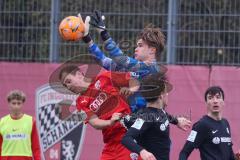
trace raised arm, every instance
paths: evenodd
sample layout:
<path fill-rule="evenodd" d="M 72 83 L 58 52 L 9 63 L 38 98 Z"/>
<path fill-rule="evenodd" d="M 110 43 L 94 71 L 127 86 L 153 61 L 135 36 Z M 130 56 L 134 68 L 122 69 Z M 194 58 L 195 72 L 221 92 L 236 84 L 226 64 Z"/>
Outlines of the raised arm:
<path fill-rule="evenodd" d="M 140 70 L 149 69 L 147 65 L 146 64 L 135 59 L 127 56 L 123 54 L 122 50 L 120 49 L 116 43 L 110 36 L 106 28 L 104 21 L 105 18 L 103 18 L 104 16 L 99 11 L 95 11 L 91 18 L 90 24 L 97 28 L 97 29 L 100 34 L 101 39 L 104 41 L 104 50 L 109 53 L 110 57 L 115 64 L 121 69 L 121 68 L 126 70 L 127 71 L 133 71 L 135 72 Z"/>
<path fill-rule="evenodd" d="M 88 49 L 89 53 L 93 55 L 102 63 L 103 67 L 104 68 L 108 70 L 109 70 L 113 69 L 111 68 L 112 64 L 112 59 L 108 57 L 106 57 L 104 53 L 102 51 L 97 45 L 98 44 L 95 44 L 91 37 L 89 33 L 90 24 L 89 23 L 91 19 L 90 16 L 87 16 L 85 20 L 85 26 L 84 35 L 83 39 L 82 39 L 84 43 L 88 44 Z M 83 19 L 82 18 L 80 14 L 79 15 L 78 13 L 79 18 Z"/>

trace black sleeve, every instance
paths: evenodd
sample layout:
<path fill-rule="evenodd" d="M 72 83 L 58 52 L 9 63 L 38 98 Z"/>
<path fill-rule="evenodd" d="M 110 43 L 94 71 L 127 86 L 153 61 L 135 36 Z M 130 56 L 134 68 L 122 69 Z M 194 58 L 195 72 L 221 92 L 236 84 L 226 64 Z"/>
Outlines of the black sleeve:
<path fill-rule="evenodd" d="M 230 160 L 235 160 L 235 158 L 236 160 L 235 155 L 232 148 L 233 143 L 231 143 L 230 154 Z M 231 137 L 231 131 L 230 126 L 227 120 L 225 118 L 224 121 L 226 124 L 229 130 L 230 134 Z"/>
<path fill-rule="evenodd" d="M 194 124 L 190 134 L 189 135 L 185 144 L 183 148 L 180 153 L 179 158 L 179 160 L 187 160 L 187 159 L 193 150 L 193 149 L 198 148 L 202 144 L 205 139 L 207 134 L 206 132 L 206 128 L 203 123 L 199 122 L 198 122 Z"/>
<path fill-rule="evenodd" d="M 166 112 L 167 116 L 168 119 L 171 124 L 177 125 L 178 123 L 177 117 L 174 116 Z"/>
<path fill-rule="evenodd" d="M 139 154 L 140 152 L 143 148 L 142 146 L 138 145 L 136 141 L 134 140 L 136 139 L 142 134 L 150 128 L 152 124 L 151 122 L 145 122 L 143 119 L 139 118 L 137 119 L 136 119 L 135 123 L 131 126 L 125 135 L 122 140 L 122 144 L 131 151 Z"/>
<path fill-rule="evenodd" d="M 193 150 L 194 149 L 194 145 L 188 141 L 187 141 L 184 146 L 179 155 L 179 160 L 187 160 L 189 156 Z"/>
<path fill-rule="evenodd" d="M 145 117 L 143 116 L 147 114 L 149 114 L 144 110 L 146 109 L 142 108 L 140 109 L 136 112 L 131 113 L 130 115 L 126 115 L 123 117 L 122 117 L 121 121 L 120 121 L 125 128 L 128 129 L 133 125 L 137 118 Z"/>

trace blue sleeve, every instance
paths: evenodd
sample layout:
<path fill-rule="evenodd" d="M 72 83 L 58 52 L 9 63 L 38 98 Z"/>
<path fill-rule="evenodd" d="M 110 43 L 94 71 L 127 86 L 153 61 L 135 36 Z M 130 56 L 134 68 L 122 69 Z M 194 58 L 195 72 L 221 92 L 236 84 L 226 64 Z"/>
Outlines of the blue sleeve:
<path fill-rule="evenodd" d="M 140 62 L 137 60 L 124 55 L 122 51 L 117 45 L 115 41 L 114 42 L 112 38 L 109 38 L 108 40 L 104 42 L 104 49 L 108 52 L 110 56 L 113 60 L 118 66 L 119 67 L 127 69 L 130 69 L 134 66 Z M 130 71 L 132 70 L 128 70 Z"/>
<path fill-rule="evenodd" d="M 159 72 L 156 70 L 158 70 L 156 66 L 152 65 L 149 66 L 147 65 L 143 62 L 137 60 L 128 56 L 125 56 L 121 50 L 113 40 L 114 39 L 110 38 L 108 40 L 104 42 L 104 49 L 109 53 L 110 57 L 118 67 L 119 68 L 123 68 L 127 71 L 130 71 L 135 72 L 141 76 L 139 77 L 143 77 L 151 72 L 151 73 L 156 72 L 154 73 Z"/>
<path fill-rule="evenodd" d="M 97 59 L 100 60 L 104 68 L 108 70 L 111 70 L 112 63 L 112 59 L 108 57 L 105 56 L 105 55 L 98 46 L 94 43 L 95 44 L 92 44 L 89 48 L 90 55 L 91 53 L 92 55 L 96 56 Z"/>

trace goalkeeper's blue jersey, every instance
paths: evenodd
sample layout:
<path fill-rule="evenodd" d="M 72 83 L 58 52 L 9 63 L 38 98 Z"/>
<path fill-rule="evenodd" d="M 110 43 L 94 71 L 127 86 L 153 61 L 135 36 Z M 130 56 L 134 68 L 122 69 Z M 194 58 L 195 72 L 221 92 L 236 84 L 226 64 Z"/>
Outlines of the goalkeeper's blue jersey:
<path fill-rule="evenodd" d="M 129 72 L 127 71 L 135 72 L 137 76 L 140 79 L 149 74 L 154 73 L 160 72 L 160 70 L 157 64 L 157 62 L 153 62 L 151 65 L 147 65 L 143 62 L 137 60 L 133 58 L 123 55 L 123 53 L 121 50 L 114 41 L 110 38 L 104 44 L 104 49 L 109 53 L 110 57 L 106 57 L 99 47 L 95 44 L 94 44 L 89 47 L 89 51 L 92 55 L 96 56 L 98 60 L 100 60 L 104 68 L 108 70 L 116 71 Z M 128 98 L 130 107 L 133 112 L 137 110 L 146 106 L 146 101 L 141 95 L 138 91 Z"/>

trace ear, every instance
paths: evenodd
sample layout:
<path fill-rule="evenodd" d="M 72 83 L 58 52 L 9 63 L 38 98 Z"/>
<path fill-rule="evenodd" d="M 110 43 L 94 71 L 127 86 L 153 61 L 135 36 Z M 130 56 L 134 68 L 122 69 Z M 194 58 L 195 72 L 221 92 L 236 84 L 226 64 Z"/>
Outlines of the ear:
<path fill-rule="evenodd" d="M 155 54 L 156 54 L 156 48 L 155 47 L 151 47 L 151 52 Z"/>
<path fill-rule="evenodd" d="M 162 101 L 163 98 L 163 95 L 161 95 L 163 94 L 159 95 L 159 97 Z"/>

